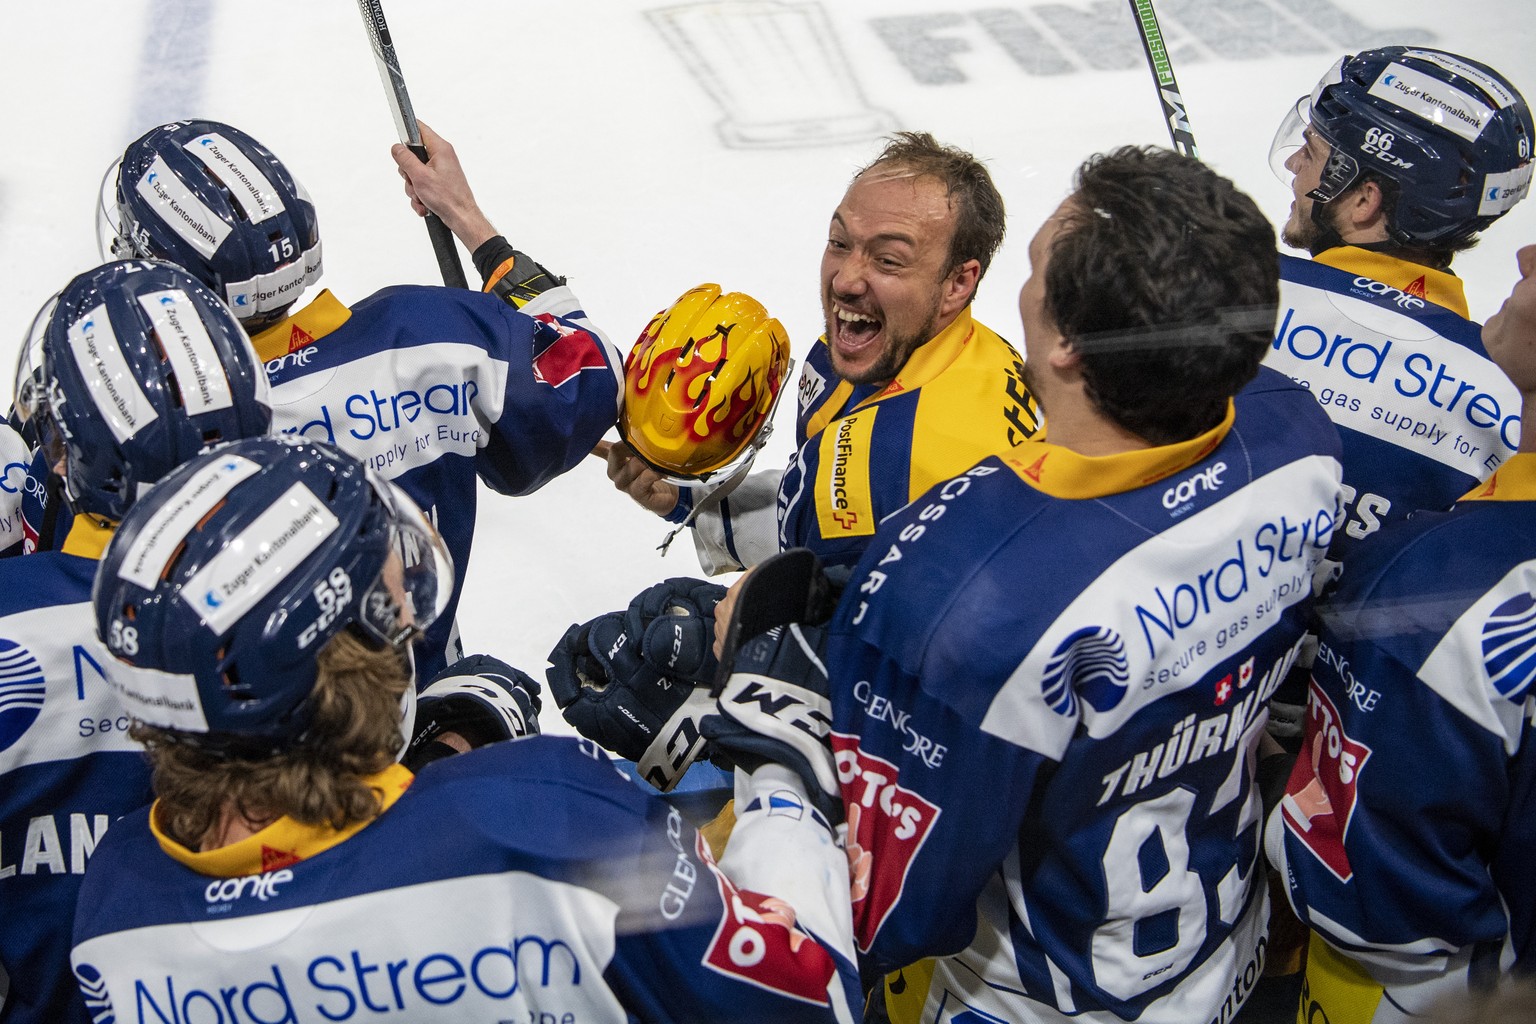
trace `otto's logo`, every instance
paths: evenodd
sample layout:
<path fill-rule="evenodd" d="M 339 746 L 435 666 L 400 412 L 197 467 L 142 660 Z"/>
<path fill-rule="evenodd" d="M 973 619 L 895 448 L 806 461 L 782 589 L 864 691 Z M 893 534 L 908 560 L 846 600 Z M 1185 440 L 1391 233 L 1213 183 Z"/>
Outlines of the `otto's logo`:
<path fill-rule="evenodd" d="M 1173 510 L 1191 501 L 1200 492 L 1216 492 L 1222 485 L 1222 478 L 1227 469 L 1225 462 L 1218 462 L 1181 481 L 1163 492 L 1162 503 L 1165 508 Z"/>
<path fill-rule="evenodd" d="M 10 748 L 29 729 L 42 710 L 46 691 L 46 683 L 43 671 L 37 659 L 25 648 L 8 639 L 0 639 L 0 751 Z"/>
<path fill-rule="evenodd" d="M 252 896 L 264 902 L 278 895 L 277 886 L 293 880 L 293 874 L 288 868 L 252 876 L 244 876 L 214 880 L 205 889 L 205 901 L 210 904 L 230 903 L 247 896 Z"/>
<path fill-rule="evenodd" d="M 1500 605 L 1490 616 L 1482 630 L 1481 644 L 1485 667 L 1490 680 L 1501 695 L 1513 702 L 1522 702 L 1536 677 L 1536 598 L 1528 594 L 1518 594 Z"/>
<path fill-rule="evenodd" d="M 1306 746 L 1289 781 L 1281 807 L 1286 828 L 1341 882 L 1348 882 L 1353 875 L 1344 844 L 1356 802 L 1358 779 L 1373 751 L 1346 735 L 1338 710 L 1314 679 L 1309 692 Z"/>
<path fill-rule="evenodd" d="M 797 926 L 793 906 L 780 899 L 736 888 L 716 869 L 711 866 L 723 906 L 720 922 L 702 963 L 717 972 L 813 1005 L 830 1006 L 829 987 L 838 970 L 828 951 Z M 695 849 L 701 858 L 709 859 L 708 849 L 700 838 Z"/>
<path fill-rule="evenodd" d="M 858 736 L 832 732 L 830 737 L 847 815 L 847 849 L 852 875 L 852 900 L 856 939 L 861 950 L 867 951 L 888 916 L 901 898 L 909 869 L 938 819 L 941 808 L 898 783 L 898 771 L 895 764 L 861 750 Z"/>
<path fill-rule="evenodd" d="M 1077 716 L 1079 697 L 1099 712 L 1109 711 L 1120 703 L 1128 689 L 1130 674 L 1124 641 L 1116 631 L 1102 627 L 1086 627 L 1075 632 L 1060 644 L 1045 666 L 1042 681 L 1043 696 L 1052 710 L 1066 717 Z"/>
<path fill-rule="evenodd" d="M 601 343 L 589 332 L 574 327 L 548 314 L 534 316 L 535 326 L 532 367 L 535 381 L 558 388 L 585 369 L 605 369 L 607 364 Z"/>

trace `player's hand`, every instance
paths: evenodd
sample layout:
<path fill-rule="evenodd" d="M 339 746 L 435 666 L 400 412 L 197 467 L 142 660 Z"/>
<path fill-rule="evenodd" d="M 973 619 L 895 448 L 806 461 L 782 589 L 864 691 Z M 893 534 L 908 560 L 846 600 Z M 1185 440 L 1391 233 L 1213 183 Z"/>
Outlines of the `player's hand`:
<path fill-rule="evenodd" d="M 415 729 L 402 762 L 414 770 L 449 752 L 433 746 L 459 750 L 540 733 L 537 716 L 542 707 L 539 682 L 505 662 L 487 655 L 473 655 L 454 662 L 438 673 L 418 696 Z"/>
<path fill-rule="evenodd" d="M 608 477 L 619 491 L 626 493 L 641 506 L 659 516 L 666 516 L 676 508 L 679 498 L 679 488 L 665 479 L 641 459 L 624 443 L 600 442 L 595 452 L 605 458 Z"/>
<path fill-rule="evenodd" d="M 814 806 L 835 826 L 844 820 L 840 787 L 830 742 L 831 714 L 828 679 L 822 655 L 825 635 L 819 627 L 795 624 L 773 628 L 743 643 L 717 702 L 716 713 L 703 719 L 700 730 L 717 752 L 730 758 L 742 769 L 750 772 L 768 761 L 782 765 L 798 773 Z"/>
<path fill-rule="evenodd" d="M 704 684 L 713 678 L 717 666 L 712 653 L 714 608 L 725 588 L 699 580 L 673 578 L 642 591 L 624 612 L 612 612 L 570 627 L 550 655 L 547 677 L 551 692 L 567 721 L 581 734 L 636 764 L 645 778 L 664 791 L 671 788 L 689 765 L 706 751 L 696 722 L 715 707 Z"/>
<path fill-rule="evenodd" d="M 396 143 L 391 150 L 413 210 L 421 217 L 430 212 L 436 214 L 471 252 L 498 233 L 479 208 L 453 146 L 423 122 L 418 121 L 422 142 L 430 158 L 424 163 L 403 144 Z"/>

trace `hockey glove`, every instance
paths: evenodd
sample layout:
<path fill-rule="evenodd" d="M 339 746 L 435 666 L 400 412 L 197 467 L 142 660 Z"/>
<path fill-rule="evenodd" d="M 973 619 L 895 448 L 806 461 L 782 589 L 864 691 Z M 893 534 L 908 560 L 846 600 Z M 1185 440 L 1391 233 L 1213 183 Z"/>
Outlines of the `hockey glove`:
<path fill-rule="evenodd" d="M 768 761 L 782 765 L 798 773 L 814 806 L 835 826 L 845 820 L 837 773 L 829 739 L 831 719 L 828 678 L 822 655 L 824 635 L 819 627 L 793 624 L 774 628 L 743 643 L 717 701 L 716 713 L 702 720 L 701 733 L 720 751 L 749 773 Z"/>
<path fill-rule="evenodd" d="M 431 762 L 456 751 L 439 739 L 445 734 L 456 733 L 473 747 L 540 733 L 537 716 L 542 707 L 539 682 L 499 659 L 485 655 L 472 655 L 450 664 L 436 676 L 418 696 L 415 730 L 401 763 L 415 772 Z"/>
<path fill-rule="evenodd" d="M 546 674 L 551 692 L 567 721 L 582 735 L 621 756 L 635 762 L 642 776 L 662 791 L 670 790 L 692 762 L 705 754 L 705 743 L 698 730 L 698 719 L 713 711 L 714 701 L 695 685 L 713 678 L 717 666 L 713 654 L 713 611 L 725 588 L 697 580 L 675 577 L 641 592 L 624 612 L 612 612 L 570 627 L 552 653 Z"/>

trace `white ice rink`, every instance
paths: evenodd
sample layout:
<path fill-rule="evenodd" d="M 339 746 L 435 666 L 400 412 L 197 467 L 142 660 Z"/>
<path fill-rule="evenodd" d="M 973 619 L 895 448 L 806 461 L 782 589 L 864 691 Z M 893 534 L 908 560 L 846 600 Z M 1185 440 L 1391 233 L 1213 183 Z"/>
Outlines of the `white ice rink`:
<path fill-rule="evenodd" d="M 540 3 L 386 0 L 385 8 L 418 115 L 455 142 L 485 211 L 514 243 L 571 280 L 593 317 L 625 351 L 652 313 L 706 279 L 756 295 L 785 323 L 799 353 L 819 334 L 818 263 L 828 218 L 853 170 L 877 152 L 879 135 L 894 128 L 923 129 L 985 157 L 1009 206 L 1009 237 L 978 293 L 979 318 L 1019 342 L 1015 302 L 1033 229 L 1067 192 L 1071 170 L 1088 153 L 1126 143 L 1168 142 L 1125 0 L 977 3 L 907 0 L 681 3 L 562 0 Z M 325 247 L 325 284 L 346 302 L 389 284 L 438 280 L 425 232 L 406 204 L 387 150 L 395 135 L 358 11 L 350 0 L 58 0 L 6 6 L 0 61 L 8 140 L 0 164 L 0 364 L 8 369 L 36 307 L 75 274 L 98 262 L 92 212 L 102 172 L 128 141 L 159 122 L 192 116 L 228 121 L 265 142 L 297 173 L 317 201 Z M 1158 0 L 1159 13 L 1202 157 L 1249 191 L 1278 224 L 1291 198 L 1267 167 L 1268 146 L 1279 118 L 1340 54 L 1390 42 L 1436 45 L 1499 67 L 1536 102 L 1536 10 L 1525 0 L 1409 0 L 1367 4 L 1328 0 Z M 527 499 L 485 495 L 460 618 L 467 649 L 497 654 L 541 677 L 546 653 L 569 623 L 623 605 L 641 588 L 666 576 L 699 574 L 686 537 L 663 560 L 654 550 L 667 528 L 613 490 L 594 459 Z M 1495 311 L 1516 277 L 1513 250 L 1536 239 L 1536 201 L 1527 201 L 1486 234 L 1482 247 L 1456 260 L 1476 320 Z M 786 403 L 767 465 L 787 456 L 792 411 Z M 545 708 L 546 727 L 565 729 L 555 709 Z"/>

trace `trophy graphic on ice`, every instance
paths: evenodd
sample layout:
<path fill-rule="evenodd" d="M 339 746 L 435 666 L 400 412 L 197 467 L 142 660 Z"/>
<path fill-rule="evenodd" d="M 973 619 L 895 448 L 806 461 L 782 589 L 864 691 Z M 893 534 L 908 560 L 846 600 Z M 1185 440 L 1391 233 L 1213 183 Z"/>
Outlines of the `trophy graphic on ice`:
<path fill-rule="evenodd" d="M 823 6 L 817 2 L 781 2 L 777 0 L 718 0 L 649 10 L 645 14 L 700 84 L 726 114 L 716 127 L 725 146 L 736 148 L 770 148 L 826 144 L 867 139 L 886 134 L 896 126 L 891 113 L 869 106 L 851 72 Z"/>

